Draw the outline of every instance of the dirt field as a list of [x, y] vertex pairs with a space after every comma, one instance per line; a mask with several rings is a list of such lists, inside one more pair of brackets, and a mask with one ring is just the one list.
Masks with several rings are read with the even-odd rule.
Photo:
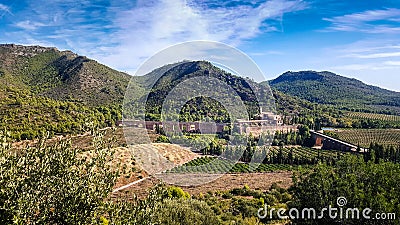
[[[116, 148], [114, 158], [112, 164], [119, 167], [121, 175], [115, 186], [117, 188], [148, 176], [150, 174], [168, 169], [177, 165], [180, 165], [200, 156], [199, 155], [190, 151], [189, 149], [174, 144], [160, 143], [155, 143], [151, 144], [147, 144]], [[142, 153], [144, 156], [137, 155]]]
[[[252, 173], [230, 174], [226, 174], [211, 182], [198, 186], [181, 186], [183, 190], [187, 191], [192, 195], [197, 195], [201, 193], [206, 193], [209, 191], [221, 191], [230, 190], [234, 188], [241, 188], [245, 185], [247, 185], [252, 189], [258, 190], [265, 191], [269, 189], [273, 183], [277, 183], [280, 187], [287, 188], [292, 185], [291, 172], [274, 172], [270, 173]], [[147, 195], [149, 189], [162, 181], [154, 177], [151, 177], [138, 184], [134, 185], [129, 188], [118, 193], [114, 193], [114, 197], [119, 197], [122, 193], [126, 193], [129, 196], [134, 194], [142, 198]], [[188, 176], [199, 176], [199, 174], [185, 174]], [[211, 173], [207, 176], [213, 176]]]
[[273, 183], [277, 183], [280, 187], [287, 188], [292, 185], [291, 172], [275, 172], [271, 173], [253, 173], [231, 174], [227, 174], [214, 181], [200, 186], [192, 187], [183, 187], [183, 189], [193, 195], [196, 195], [200, 193], [205, 193], [209, 191], [224, 190], [229, 190], [235, 188], [241, 188], [245, 185], [247, 185], [252, 189], [258, 190], [265, 191], [269, 189]]
[[123, 174], [119, 178], [115, 187], [120, 187], [138, 180], [151, 174], [155, 174], [185, 163], [199, 157], [199, 155], [190, 151], [189, 149], [178, 145], [165, 143], [154, 143], [150, 144], [143, 144], [126, 147], [117, 147], [113, 164], [118, 165]]

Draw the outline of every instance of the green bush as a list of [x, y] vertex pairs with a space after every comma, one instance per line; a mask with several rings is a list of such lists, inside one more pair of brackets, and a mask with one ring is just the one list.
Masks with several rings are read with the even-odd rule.
[[[361, 209], [370, 208], [374, 212], [395, 213], [400, 216], [400, 165], [395, 163], [387, 162], [375, 163], [373, 159], [366, 163], [362, 157], [351, 155], [345, 155], [337, 162], [335, 167], [319, 164], [312, 170], [306, 170], [296, 175], [294, 181], [294, 185], [292, 191], [294, 201], [292, 206], [299, 209], [306, 208], [312, 208], [319, 210], [330, 205], [334, 207], [337, 206], [336, 202], [338, 197], [345, 197], [347, 200], [346, 208], [357, 208]], [[343, 224], [399, 224], [399, 221], [390, 221], [386, 220], [382, 221], [370, 220], [346, 220]], [[328, 218], [311, 223], [306, 221], [298, 221], [297, 224], [335, 224], [340, 222], [339, 219], [335, 220], [328, 220]]]
[[157, 137], [156, 142], [163, 143], [170, 143], [170, 142], [167, 136], [161, 135]]
[[154, 224], [173, 225], [216, 225], [220, 223], [217, 217], [211, 207], [204, 202], [198, 200], [190, 199], [166, 199], [161, 203], [159, 210], [157, 210], [154, 216]]
[[190, 198], [190, 194], [182, 190], [181, 188], [172, 186], [173, 187], [168, 187], [167, 190], [167, 195], [164, 197], [173, 198], [182, 198], [186, 199]]

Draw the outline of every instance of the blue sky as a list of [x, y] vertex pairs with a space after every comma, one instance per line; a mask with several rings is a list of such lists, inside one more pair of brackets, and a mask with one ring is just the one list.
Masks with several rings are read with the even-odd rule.
[[106, 1], [38, 0], [34, 1], [20, 0], [1, 0], [0, 5], [0, 43], [12, 43], [34, 45], [54, 46], [62, 50], [71, 50], [79, 54], [87, 56], [116, 69], [134, 74], [137, 68], [148, 58], [160, 50], [177, 43], [194, 40], [208, 40], [222, 42], [233, 46], [247, 54], [257, 63], [268, 79], [273, 78], [286, 71], [311, 70], [329, 70], [348, 77], [354, 77], [365, 82], [400, 92], [400, 0], [371, 0], [355, 1], [325, 0], [304, 0], [234, 1], [205, 0], [193, 1], [188, 0]]

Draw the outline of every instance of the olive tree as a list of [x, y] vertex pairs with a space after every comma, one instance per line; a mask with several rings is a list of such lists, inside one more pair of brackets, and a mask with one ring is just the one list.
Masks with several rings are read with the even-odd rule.
[[9, 145], [3, 132], [0, 136], [0, 224], [90, 224], [100, 216], [99, 214], [104, 206], [104, 201], [112, 190], [117, 176], [116, 172], [112, 172], [108, 163], [113, 154], [111, 150], [99, 136], [95, 136], [93, 153], [89, 156], [82, 156], [82, 150], [72, 147], [70, 141], [62, 141], [48, 146], [43, 138], [35, 147], [27, 147], [23, 149], [12, 149], [10, 143]]

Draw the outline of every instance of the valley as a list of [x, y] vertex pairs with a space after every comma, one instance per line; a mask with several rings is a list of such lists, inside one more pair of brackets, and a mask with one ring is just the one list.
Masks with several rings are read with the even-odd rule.
[[[222, 225], [236, 221], [240, 224], [290, 224], [288, 220], [267, 221], [256, 217], [257, 210], [265, 204], [278, 207], [299, 207], [331, 205], [341, 193], [352, 202], [398, 212], [400, 156], [400, 93], [365, 84], [360, 81], [331, 73], [311, 71], [287, 72], [272, 80], [259, 82], [227, 72], [207, 61], [187, 61], [166, 65], [143, 76], [131, 76], [69, 51], [60, 51], [54, 48], [3, 44], [0, 48], [0, 188], [0, 222], [7, 224], [16, 217], [23, 221], [41, 219], [46, 222], [63, 221], [62, 215], [68, 207], [70, 213], [82, 212], [84, 224], [90, 224], [85, 218], [105, 221], [119, 221], [139, 215], [143, 211], [157, 214], [157, 210], [174, 209], [186, 204], [199, 204], [187, 213], [197, 213], [203, 210]], [[169, 94], [186, 81], [178, 97], [170, 99]], [[230, 93], [224, 92], [219, 82], [232, 88]], [[15, 209], [26, 210], [17, 216]], [[177, 109], [172, 107], [181, 102], [182, 107]], [[173, 108], [166, 113], [162, 110], [167, 107]], [[201, 78], [193, 83], [187, 82], [195, 78]], [[146, 221], [146, 215], [136, 224]], [[213, 93], [212, 97], [200, 94]], [[32, 206], [38, 211], [32, 213]], [[201, 82], [208, 79], [214, 82]]]

